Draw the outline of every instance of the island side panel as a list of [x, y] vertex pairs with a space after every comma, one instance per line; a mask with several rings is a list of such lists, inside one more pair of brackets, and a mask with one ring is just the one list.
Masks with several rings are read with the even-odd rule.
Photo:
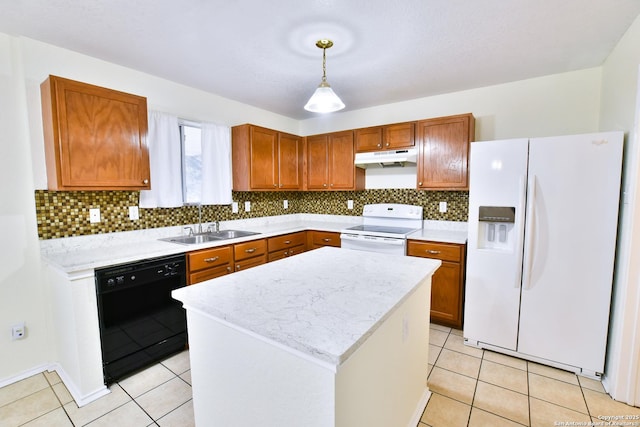
[[390, 316], [376, 332], [338, 369], [336, 384], [336, 427], [350, 427], [358, 425], [370, 427], [408, 426], [413, 427], [417, 425], [430, 396], [427, 384], [429, 341], [429, 324], [431, 276], [424, 278], [420, 285]]
[[197, 426], [245, 426], [278, 427], [298, 426], [313, 427], [333, 427], [335, 418], [335, 374], [333, 370], [310, 361], [246, 333], [221, 323], [204, 314], [186, 308], [189, 336], [192, 385], [195, 422]]

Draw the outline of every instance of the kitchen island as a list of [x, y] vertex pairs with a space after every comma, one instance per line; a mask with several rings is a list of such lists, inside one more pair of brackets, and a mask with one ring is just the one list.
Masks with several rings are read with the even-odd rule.
[[402, 256], [396, 256], [326, 247], [174, 291], [173, 296], [182, 302], [187, 311], [195, 419], [197, 425], [347, 427], [361, 425], [369, 427], [416, 426], [429, 397], [427, 384], [430, 284], [432, 274], [440, 266], [440, 261]]

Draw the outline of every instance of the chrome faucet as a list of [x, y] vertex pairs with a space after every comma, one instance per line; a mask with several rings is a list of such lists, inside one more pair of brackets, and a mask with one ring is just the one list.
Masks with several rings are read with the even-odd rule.
[[199, 234], [202, 233], [202, 218], [201, 203], [198, 203], [198, 232]]
[[212, 231], [211, 229], [213, 228], [213, 232], [219, 232], [219, 221], [214, 221], [213, 223], [208, 226], [207, 231], [210, 232]]

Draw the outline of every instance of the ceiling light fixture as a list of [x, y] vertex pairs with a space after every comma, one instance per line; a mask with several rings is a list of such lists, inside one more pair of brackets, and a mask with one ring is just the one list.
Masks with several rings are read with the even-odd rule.
[[316, 42], [316, 47], [323, 49], [323, 73], [322, 80], [318, 87], [305, 106], [304, 109], [311, 112], [324, 113], [334, 112], [345, 108], [345, 104], [340, 99], [331, 88], [326, 78], [326, 49], [327, 49], [333, 46], [333, 41], [326, 39], [321, 39]]

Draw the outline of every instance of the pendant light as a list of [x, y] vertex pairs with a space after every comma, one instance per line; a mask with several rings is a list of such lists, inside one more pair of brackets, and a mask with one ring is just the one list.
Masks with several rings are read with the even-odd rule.
[[333, 46], [333, 41], [326, 39], [321, 39], [316, 42], [316, 47], [323, 49], [323, 73], [322, 80], [318, 87], [305, 106], [304, 109], [311, 112], [324, 113], [334, 112], [345, 108], [345, 104], [341, 100], [334, 92], [327, 81], [326, 76], [326, 49], [327, 49]]

